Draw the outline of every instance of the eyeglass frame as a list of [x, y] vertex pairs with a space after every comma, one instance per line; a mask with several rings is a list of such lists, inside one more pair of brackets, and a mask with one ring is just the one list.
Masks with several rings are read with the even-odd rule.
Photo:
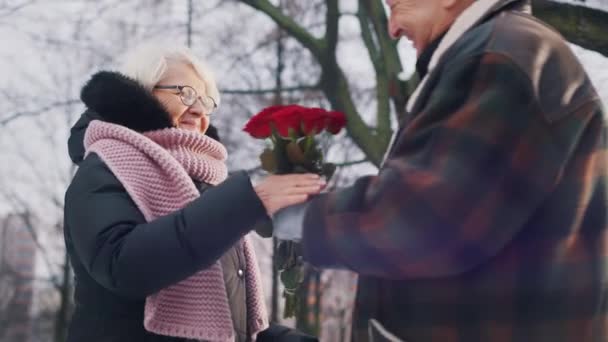
[[[194, 105], [196, 101], [200, 101], [204, 109], [208, 111], [204, 114], [211, 115], [214, 111], [218, 107], [216, 102], [211, 96], [205, 95], [204, 99], [205, 98], [211, 100], [213, 104], [213, 108], [207, 108], [204, 103], [203, 96], [198, 95], [198, 93], [194, 87], [186, 85], [157, 85], [152, 88], [157, 89], [165, 90], [170, 89], [178, 90], [180, 93], [174, 93], [175, 95], [179, 95], [181, 102], [186, 106], [190, 107]], [[191, 88], [195, 95], [196, 95], [195, 100], [192, 104], [188, 104], [184, 102], [184, 98], [182, 94], [184, 88]]]

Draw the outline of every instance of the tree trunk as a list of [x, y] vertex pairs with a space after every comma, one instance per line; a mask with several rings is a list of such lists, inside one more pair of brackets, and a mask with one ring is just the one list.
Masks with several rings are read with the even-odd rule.
[[71, 314], [71, 297], [72, 293], [71, 288], [71, 269], [67, 252], [66, 250], [64, 257], [62, 286], [60, 292], [60, 306], [56, 316], [55, 331], [54, 342], [62, 342], [66, 340], [67, 336], [67, 330]]
[[[272, 270], [272, 282], [271, 305], [271, 322], [278, 322], [279, 316], [279, 300], [280, 296], [279, 289], [279, 279], [278, 264], [275, 256], [278, 249], [278, 240], [273, 238]], [[278, 32], [277, 37], [276, 53], [277, 61], [275, 79], [275, 84], [274, 105], [280, 105], [283, 103], [282, 92], [283, 85], [282, 80], [282, 73], [284, 68], [283, 43], [283, 32], [280, 27], [277, 27]], [[282, 1], [279, 1], [279, 6], [282, 6]]]
[[188, 9], [187, 30], [187, 45], [190, 49], [192, 46], [192, 30], [193, 4], [193, 0], [187, 0], [188, 2]]
[[278, 242], [276, 238], [273, 238], [272, 263], [272, 279], [271, 302], [271, 313], [270, 322], [278, 322], [279, 312], [278, 314], [279, 308], [278, 302], [279, 296], [279, 288], [278, 284], [279, 280], [278, 273], [278, 268], [277, 263], [275, 259], [275, 256], [277, 252], [277, 248]]

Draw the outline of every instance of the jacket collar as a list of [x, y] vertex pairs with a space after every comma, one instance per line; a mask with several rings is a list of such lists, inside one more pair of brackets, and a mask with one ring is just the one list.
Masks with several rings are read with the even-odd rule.
[[149, 90], [136, 81], [122, 74], [116, 72], [102, 71], [93, 75], [81, 90], [81, 99], [88, 108], [102, 117], [104, 121], [124, 126], [138, 132], [142, 132], [166, 128], [173, 126], [170, 116], [164, 107]]
[[[447, 31], [443, 33], [432, 42], [429, 45], [419, 56], [416, 65], [416, 69], [421, 80], [425, 76], [426, 76], [431, 59], [447, 32]], [[508, 8], [513, 7], [512, 9], [530, 13], [530, 5], [529, 1], [520, 1], [514, 0], [506, 1], [504, 0], [497, 3], [494, 9], [490, 10], [489, 13], [480, 21], [484, 21], [499, 12]]]
[[155, 130], [173, 126], [169, 114], [164, 107], [153, 95], [138, 82], [120, 73], [107, 71], [102, 71], [93, 75], [81, 90], [80, 96], [87, 109], [71, 129], [68, 141], [68, 152], [71, 159], [75, 164], [79, 164], [84, 159], [85, 151], [83, 140], [90, 121], [97, 120], [118, 124], [139, 132]]
[[497, 13], [507, 9], [525, 10], [529, 10], [529, 0], [477, 0], [458, 17], [441, 40], [429, 63], [429, 72], [433, 69], [446, 51], [461, 37], [468, 31], [480, 23], [496, 15]]
[[420, 79], [422, 79], [427, 74], [430, 61], [436, 49], [438, 48], [439, 44], [445, 35], [445, 32], [430, 43], [419, 56], [416, 63], [416, 70]]
[[[478, 24], [487, 20], [503, 10], [509, 9], [523, 11], [530, 11], [530, 0], [477, 0], [462, 13], [455, 21], [440, 41], [438, 46], [433, 53], [428, 64], [427, 77], [437, 65], [444, 53], [460, 39], [465, 33]], [[407, 111], [411, 112], [418, 97], [426, 82], [426, 76], [419, 85], [408, 101]]]

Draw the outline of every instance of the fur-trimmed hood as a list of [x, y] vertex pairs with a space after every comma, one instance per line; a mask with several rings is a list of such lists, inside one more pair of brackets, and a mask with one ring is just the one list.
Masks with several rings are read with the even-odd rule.
[[[138, 132], [143, 132], [173, 127], [170, 115], [165, 108], [150, 91], [146, 89], [138, 82], [118, 72], [102, 71], [94, 74], [81, 90], [80, 97], [87, 109], [72, 128], [70, 137], [68, 141], [68, 148], [70, 157], [74, 163], [78, 164], [83, 160], [85, 152], [83, 142], [84, 135], [89, 124], [93, 120], [100, 120], [124, 126]], [[216, 129], [210, 126], [206, 134], [214, 139], [219, 140]]]

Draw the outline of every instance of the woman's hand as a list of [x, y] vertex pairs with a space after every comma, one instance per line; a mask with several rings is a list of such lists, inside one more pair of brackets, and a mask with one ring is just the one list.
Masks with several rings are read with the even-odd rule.
[[315, 174], [291, 174], [287, 175], [273, 175], [269, 176], [256, 185], [254, 189], [260, 199], [265, 207], [268, 215], [271, 216], [280, 209], [293, 205], [301, 203], [306, 201], [310, 195], [319, 193], [325, 186], [325, 181]]

